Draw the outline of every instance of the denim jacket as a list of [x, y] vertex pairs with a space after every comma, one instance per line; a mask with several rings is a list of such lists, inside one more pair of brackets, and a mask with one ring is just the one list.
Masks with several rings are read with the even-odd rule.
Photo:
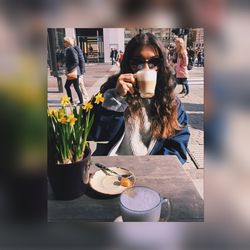
[[[109, 155], [110, 151], [114, 148], [121, 139], [125, 130], [124, 110], [127, 108], [125, 98], [117, 96], [107, 104], [103, 103], [103, 106], [96, 106], [93, 110], [95, 114], [95, 120], [92, 128], [90, 134], [90, 140], [98, 141], [102, 141], [102, 143], [97, 143], [96, 151], [92, 154], [95, 156], [102, 156]], [[187, 148], [188, 142], [190, 135], [187, 125], [188, 119], [187, 115], [181, 102], [178, 99], [178, 122], [184, 127], [174, 135], [166, 139], [157, 139], [154, 145], [148, 155], [176, 155], [182, 164], [186, 163], [187, 157]], [[106, 97], [113, 89], [106, 91]], [[116, 106], [116, 111], [115, 112], [111, 105]], [[112, 108], [108, 110], [107, 106]], [[113, 98], [108, 97], [109, 100]]]

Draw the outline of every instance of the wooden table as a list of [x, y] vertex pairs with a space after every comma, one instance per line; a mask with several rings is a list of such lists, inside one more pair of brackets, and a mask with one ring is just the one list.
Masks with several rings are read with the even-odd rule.
[[[110, 167], [117, 166], [124, 167], [132, 171], [136, 177], [136, 185], [140, 185], [149, 187], [159, 192], [161, 196], [169, 198], [172, 204], [172, 210], [169, 222], [170, 221], [204, 221], [204, 202], [197, 191], [190, 177], [186, 174], [176, 156], [116, 156], [112, 157], [102, 156], [92, 157], [93, 164], [91, 167], [90, 171], [94, 173], [97, 169], [94, 165], [94, 163], [98, 162]], [[119, 204], [119, 196], [111, 197], [100, 195], [89, 188], [86, 194], [77, 199], [70, 201], [62, 201], [54, 200], [52, 196], [51, 190], [49, 187], [48, 214], [48, 222], [57, 221], [79, 222], [84, 221], [113, 221], [120, 215]]]

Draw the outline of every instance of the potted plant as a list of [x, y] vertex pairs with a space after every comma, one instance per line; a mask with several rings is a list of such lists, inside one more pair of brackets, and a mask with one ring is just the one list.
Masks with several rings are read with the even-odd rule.
[[61, 97], [61, 107], [58, 109], [48, 109], [48, 177], [56, 199], [70, 200], [78, 197], [83, 194], [89, 179], [89, 172], [91, 151], [89, 145], [89, 143], [87, 139], [94, 121], [94, 114], [90, 113], [95, 105], [98, 105], [104, 101], [103, 94], [99, 93], [92, 97], [90, 101], [86, 102], [84, 106], [72, 106], [69, 97], [65, 96]]

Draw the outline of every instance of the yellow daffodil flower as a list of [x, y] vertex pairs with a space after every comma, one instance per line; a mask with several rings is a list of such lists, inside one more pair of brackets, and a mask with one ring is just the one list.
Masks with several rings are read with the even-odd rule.
[[70, 97], [66, 96], [62, 96], [64, 97], [61, 97], [61, 105], [65, 107], [66, 106], [70, 104]]
[[77, 118], [75, 118], [73, 114], [71, 116], [70, 114], [67, 120], [67, 122], [69, 122], [71, 126], [75, 125], [75, 120], [76, 122]]
[[104, 102], [104, 98], [100, 92], [95, 96], [95, 103], [98, 104]]
[[56, 116], [58, 111], [55, 109], [49, 109], [48, 112], [48, 116], [51, 117], [54, 115], [55, 116]]
[[93, 106], [91, 102], [86, 102], [84, 106], [83, 107], [84, 111], [85, 109], [86, 111], [87, 112], [93, 108]]
[[67, 119], [65, 115], [64, 117], [58, 118], [58, 122], [60, 122], [62, 124], [66, 124], [67, 123]]
[[59, 109], [58, 114], [59, 119], [60, 118], [65, 116], [66, 112], [65, 114], [65, 110], [66, 109], [63, 108]]

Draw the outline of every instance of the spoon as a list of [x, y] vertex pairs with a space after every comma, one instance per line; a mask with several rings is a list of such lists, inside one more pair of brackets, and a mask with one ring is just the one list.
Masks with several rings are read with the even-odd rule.
[[127, 179], [133, 178], [133, 175], [131, 174], [119, 174], [116, 172], [107, 167], [102, 164], [98, 163], [95, 163], [95, 165], [99, 168], [107, 175], [112, 175], [112, 174], [117, 176], [119, 180], [122, 178], [129, 178]]

